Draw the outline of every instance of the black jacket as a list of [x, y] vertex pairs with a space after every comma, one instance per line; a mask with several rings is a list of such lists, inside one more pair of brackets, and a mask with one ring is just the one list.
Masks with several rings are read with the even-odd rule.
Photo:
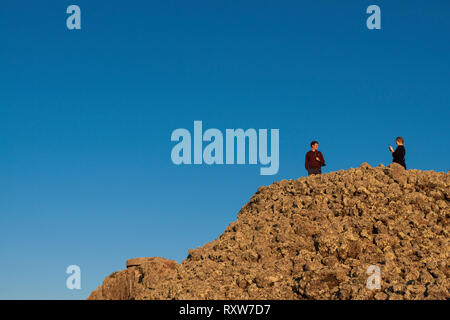
[[406, 169], [405, 159], [405, 155], [406, 151], [404, 146], [402, 145], [401, 145], [396, 148], [396, 149], [392, 154], [393, 158], [393, 162], [397, 163], [401, 165]]

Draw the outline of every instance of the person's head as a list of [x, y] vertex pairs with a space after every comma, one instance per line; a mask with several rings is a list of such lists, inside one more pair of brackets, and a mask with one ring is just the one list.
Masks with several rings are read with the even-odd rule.
[[313, 141], [309, 144], [311, 145], [311, 149], [314, 151], [316, 151], [318, 148], [318, 141]]
[[396, 142], [397, 146], [404, 145], [404, 140], [403, 138], [399, 136], [399, 137], [396, 138]]

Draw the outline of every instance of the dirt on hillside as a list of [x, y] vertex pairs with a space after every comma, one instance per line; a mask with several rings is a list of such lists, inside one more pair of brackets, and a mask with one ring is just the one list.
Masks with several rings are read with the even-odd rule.
[[[429, 171], [407, 170], [396, 164], [373, 168], [365, 162], [361, 167], [293, 180], [284, 180], [260, 188], [240, 210], [236, 221], [231, 223], [218, 238], [196, 249], [189, 250], [187, 258], [180, 263], [158, 257], [129, 259], [125, 270], [115, 272], [106, 278], [101, 286], [91, 293], [88, 299], [450, 299], [449, 264], [450, 173]], [[379, 267], [380, 289], [373, 288], [372, 272]]]

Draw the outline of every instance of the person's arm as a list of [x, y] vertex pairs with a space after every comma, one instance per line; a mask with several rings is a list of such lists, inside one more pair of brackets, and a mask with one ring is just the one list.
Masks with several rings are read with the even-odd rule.
[[309, 167], [308, 164], [309, 164], [308, 157], [308, 153], [306, 153], [305, 160], [305, 168], [307, 171]]
[[321, 164], [321, 166], [325, 166], [325, 161], [322, 153], [320, 152], [319, 151], [319, 156]]
[[404, 157], [405, 153], [405, 150], [406, 149], [397, 147], [395, 151], [392, 153], [393, 157], [393, 161], [396, 162], [400, 162]]

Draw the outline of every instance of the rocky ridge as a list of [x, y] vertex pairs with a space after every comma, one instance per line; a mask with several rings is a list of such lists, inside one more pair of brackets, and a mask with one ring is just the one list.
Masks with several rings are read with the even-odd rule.
[[[91, 293], [88, 299], [450, 299], [449, 266], [450, 173], [406, 169], [396, 164], [373, 168], [365, 162], [361, 167], [293, 180], [284, 180], [260, 188], [240, 210], [236, 221], [230, 224], [218, 238], [196, 249], [189, 250], [187, 258], [180, 263], [158, 257], [129, 259], [125, 270], [115, 272], [106, 278], [101, 286]], [[373, 265], [380, 268], [380, 289], [369, 289], [366, 284], [370, 276], [367, 269]]]

